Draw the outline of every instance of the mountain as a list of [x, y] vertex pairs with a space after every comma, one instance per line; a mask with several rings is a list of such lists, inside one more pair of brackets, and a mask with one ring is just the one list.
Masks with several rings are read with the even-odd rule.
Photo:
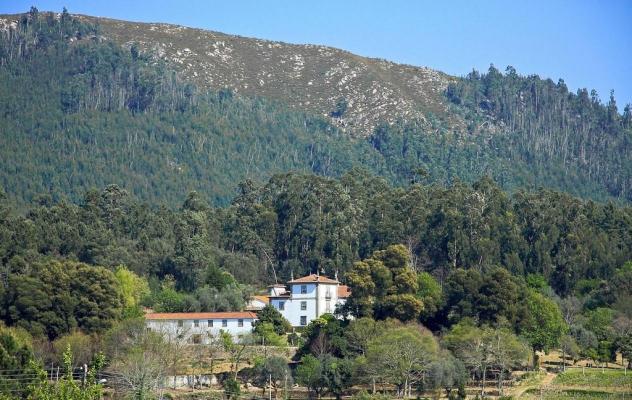
[[25, 14], [0, 17], [0, 183], [11, 200], [20, 205], [45, 197], [79, 201], [87, 189], [116, 183], [146, 202], [176, 206], [194, 189], [217, 204], [224, 204], [234, 197], [239, 181], [262, 181], [279, 172], [299, 171], [334, 177], [358, 166], [395, 184], [473, 182], [487, 174], [507, 190], [553, 188], [586, 198], [627, 202], [632, 199], [632, 114], [628, 105], [620, 115], [613, 95], [607, 105], [586, 90], [570, 93], [563, 82], [518, 74], [509, 66], [504, 74], [492, 66], [487, 73], [457, 78], [436, 71], [360, 57], [341, 50], [311, 45], [290, 45], [163, 24], [144, 24], [68, 14], [41, 13], [34, 9]]
[[[448, 84], [454, 78], [433, 69], [398, 64], [384, 60], [368, 58], [330, 47], [314, 45], [297, 45], [243, 37], [167, 24], [138, 23], [102, 18], [79, 16], [81, 20], [97, 24], [103, 36], [129, 48], [133, 45], [165, 61], [188, 80], [205, 89], [229, 88], [234, 92], [280, 100], [294, 108], [309, 111], [330, 119], [331, 123], [354, 135], [367, 137], [379, 123], [401, 120], [417, 120], [425, 122], [429, 114], [448, 116], [449, 123], [458, 126], [463, 120], [448, 113], [448, 103], [443, 94]], [[345, 104], [341, 113], [340, 104]]]

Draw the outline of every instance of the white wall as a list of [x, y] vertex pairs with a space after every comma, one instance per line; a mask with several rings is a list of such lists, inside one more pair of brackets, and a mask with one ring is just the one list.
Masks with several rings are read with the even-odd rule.
[[[197, 334], [201, 335], [202, 343], [208, 343], [209, 335], [218, 336], [221, 330], [230, 333], [233, 337], [238, 338], [251, 332], [253, 328], [254, 318], [243, 318], [243, 326], [239, 327], [238, 318], [226, 318], [227, 326], [223, 326], [222, 319], [213, 319], [213, 325], [211, 328], [207, 319], [199, 320], [197, 328], [194, 325], [194, 320], [190, 319], [182, 320], [169, 320], [163, 319], [149, 320], [145, 321], [147, 326], [150, 330], [167, 335], [174, 340], [179, 336], [184, 340], [190, 343], [193, 336]], [[182, 326], [179, 326], [178, 321], [182, 321]]]
[[[300, 284], [290, 284], [291, 297], [279, 298], [271, 298], [270, 302], [294, 327], [304, 326], [301, 322], [301, 316], [305, 316], [306, 324], [326, 313], [334, 313], [338, 299], [337, 294], [337, 284], [318, 283], [318, 285], [314, 283]], [[306, 302], [306, 309], [301, 311], [301, 302]], [[280, 302], [284, 302], [284, 310], [280, 310]], [[306, 286], [306, 293], [301, 293], [302, 286]], [[326, 298], [329, 292], [330, 297]]]

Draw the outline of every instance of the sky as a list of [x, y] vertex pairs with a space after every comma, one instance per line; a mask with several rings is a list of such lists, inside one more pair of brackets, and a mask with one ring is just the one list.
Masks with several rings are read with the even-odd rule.
[[620, 112], [626, 103], [632, 103], [632, 0], [532, 0], [528, 1], [466, 0], [425, 1], [291, 0], [282, 1], [246, 0], [201, 1], [133, 0], [84, 1], [74, 0], [1, 0], [0, 14], [26, 12], [33, 4], [41, 11], [61, 11], [65, 5], [69, 12], [144, 22], [165, 22], [244, 36], [295, 43], [322, 44], [344, 49], [363, 56], [375, 57], [418, 66], [425, 66], [461, 77], [472, 70], [486, 71], [492, 62], [501, 72], [510, 64], [522, 75], [536, 74], [556, 81], [561, 77], [572, 91], [584, 87], [597, 90], [603, 102], [608, 102], [610, 90], [614, 90]]

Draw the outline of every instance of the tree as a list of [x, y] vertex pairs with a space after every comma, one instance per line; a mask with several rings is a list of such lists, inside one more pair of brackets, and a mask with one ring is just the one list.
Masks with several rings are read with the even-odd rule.
[[585, 327], [594, 333], [597, 339], [597, 360], [606, 363], [615, 359], [616, 344], [615, 344], [617, 335], [614, 329], [614, 325], [615, 311], [609, 308], [600, 307], [585, 313], [583, 324]]
[[114, 328], [108, 335], [108, 352], [113, 355], [109, 368], [114, 377], [112, 384], [119, 390], [136, 399], [145, 399], [162, 387], [170, 366], [169, 356], [178, 350], [172, 348], [160, 333], [147, 331], [142, 320], [131, 320], [119, 327]]
[[91, 337], [79, 331], [74, 331], [58, 338], [53, 343], [53, 348], [55, 351], [58, 364], [63, 364], [63, 356], [69, 348], [73, 356], [72, 358], [73, 362], [72, 368], [82, 367], [89, 364], [92, 358], [94, 352], [94, 348]]
[[529, 346], [512, 332], [506, 329], [496, 329], [488, 333], [492, 335], [486, 339], [491, 342], [491, 358], [493, 366], [498, 369], [497, 384], [501, 397], [504, 393], [504, 380], [507, 373], [516, 368], [522, 368], [528, 365], [530, 350]]
[[452, 355], [449, 351], [443, 349], [436, 361], [434, 361], [430, 367], [429, 376], [433, 387], [438, 388], [443, 388], [446, 392], [446, 397], [450, 399], [453, 390], [459, 388], [464, 388], [468, 378], [466, 369], [463, 363]]
[[535, 351], [546, 351], [557, 346], [561, 337], [568, 329], [560, 310], [556, 303], [548, 299], [533, 289], [529, 289], [527, 296], [527, 302], [528, 314], [526, 320], [522, 321], [520, 329], [521, 334], [531, 345]]
[[410, 325], [393, 329], [377, 337], [370, 342], [366, 354], [367, 364], [374, 370], [376, 374], [383, 382], [397, 386], [398, 397], [409, 396], [414, 385], [424, 381], [430, 364], [438, 357], [439, 346], [432, 334], [415, 325]]
[[224, 390], [224, 394], [227, 399], [240, 399], [241, 389], [239, 382], [233, 377], [229, 377], [223, 381], [222, 385]]
[[423, 302], [418, 298], [411, 294], [398, 294], [396, 295], [391, 295], [384, 297], [377, 308], [376, 317], [384, 319], [382, 318], [392, 317], [404, 322], [416, 320], [419, 316], [423, 309]]
[[442, 288], [438, 281], [433, 276], [427, 272], [418, 272], [417, 274], [418, 286], [419, 288], [416, 294], [423, 304], [423, 310], [421, 314], [422, 322], [428, 320], [434, 316], [442, 305]]
[[341, 321], [330, 314], [325, 314], [320, 317], [310, 322], [305, 329], [302, 336], [304, 337], [305, 341], [298, 351], [295, 357], [301, 357], [307, 354], [312, 354], [319, 358], [325, 354], [330, 354], [337, 357], [345, 357], [348, 351], [348, 344], [344, 332], [344, 327]]
[[130, 271], [125, 267], [121, 265], [116, 270], [114, 274], [118, 282], [119, 289], [122, 297], [123, 307], [123, 315], [127, 317], [137, 317], [142, 315], [142, 311], [140, 308], [141, 301], [150, 294], [150, 290], [147, 280]]
[[619, 316], [614, 322], [614, 327], [617, 334], [616, 345], [618, 349], [621, 353], [623, 357], [627, 360], [628, 364], [628, 369], [632, 369], [632, 320], [626, 316]]
[[574, 364], [578, 357], [580, 353], [580, 349], [577, 343], [573, 337], [569, 335], [563, 335], [560, 339], [560, 348], [562, 352], [562, 356], [563, 368], [566, 372], [566, 362], [567, 356], [572, 359]]
[[272, 324], [274, 331], [277, 335], [283, 335], [290, 331], [291, 331], [291, 325], [276, 308], [270, 305], [266, 305], [263, 309], [258, 312], [257, 315], [258, 319], [255, 324], [255, 333], [259, 333], [257, 330], [260, 324], [268, 323]]
[[4, 293], [3, 300], [6, 306], [3, 311], [5, 321], [23, 327], [35, 334], [46, 334], [51, 340], [78, 327], [87, 333], [97, 333], [107, 331], [121, 315], [121, 300], [120, 293], [117, 289], [117, 282], [112, 272], [104, 268], [68, 261], [45, 260], [32, 265], [29, 274], [12, 274], [9, 278], [10, 285]]
[[502, 393], [505, 373], [517, 367], [525, 365], [529, 359], [529, 347], [508, 329], [495, 329], [487, 327], [477, 327], [467, 321], [465, 321], [453, 326], [449, 333], [444, 338], [444, 344], [457, 358], [461, 360], [469, 371], [477, 376], [481, 384], [481, 397], [485, 394], [486, 379], [490, 368], [494, 368], [499, 371], [497, 378], [498, 389]]
[[444, 345], [459, 359], [460, 359], [470, 372], [478, 377], [481, 387], [481, 396], [484, 396], [488, 368], [494, 363], [493, 350], [493, 343], [490, 339], [492, 330], [489, 328], [479, 328], [466, 321], [464, 321], [453, 326], [448, 334], [444, 338]]
[[285, 335], [281, 335], [277, 334], [272, 323], [268, 322], [261, 323], [258, 321], [253, 335], [257, 337], [256, 343], [261, 343], [268, 346], [287, 346], [287, 339]]
[[300, 363], [296, 370], [296, 376], [297, 382], [307, 387], [310, 394], [310, 398], [313, 398], [314, 396], [319, 397], [323, 394], [326, 387], [326, 383], [323, 378], [323, 374], [322, 365], [319, 359], [309, 354], [304, 356], [300, 359]]
[[328, 392], [334, 395], [339, 400], [345, 390], [351, 385], [352, 371], [352, 360], [334, 357], [328, 354], [324, 354], [320, 359], [322, 375], [323, 380]]
[[[37, 374], [39, 371], [36, 364], [29, 335], [25, 332], [17, 329], [0, 326], [0, 396], [4, 395], [18, 397], [26, 396], [29, 392], [29, 385], [37, 383]], [[14, 379], [19, 376], [21, 379]]]
[[330, 113], [331, 116], [335, 118], [340, 118], [343, 116], [347, 109], [348, 105], [347, 101], [344, 97], [340, 97], [336, 102], [334, 110]]
[[357, 317], [374, 316], [378, 319], [384, 319], [391, 317], [404, 321], [417, 320], [424, 308], [422, 300], [418, 297], [419, 285], [417, 274], [410, 267], [410, 257], [405, 245], [392, 245], [383, 250], [374, 252], [372, 257], [356, 263], [346, 276], [352, 293], [345, 306], [346, 310], [350, 312]]
[[274, 389], [274, 395], [277, 399], [277, 392], [280, 386], [286, 389], [293, 385], [291, 373], [288, 367], [288, 363], [285, 358], [277, 356], [270, 356], [256, 362], [254, 367], [255, 383], [258, 386], [264, 388], [270, 384], [273, 386], [268, 389], [270, 390]]
[[230, 362], [230, 364], [232, 379], [237, 379], [237, 376], [241, 362], [247, 357], [250, 343], [251, 345], [252, 338], [249, 336], [243, 336], [237, 342], [229, 332], [220, 331], [220, 339], [223, 349], [226, 353]]
[[383, 334], [384, 332], [399, 325], [392, 320], [376, 321], [367, 317], [352, 320], [347, 327], [344, 332], [346, 338], [350, 348], [355, 352], [361, 355], [365, 355], [370, 342], [377, 337]]

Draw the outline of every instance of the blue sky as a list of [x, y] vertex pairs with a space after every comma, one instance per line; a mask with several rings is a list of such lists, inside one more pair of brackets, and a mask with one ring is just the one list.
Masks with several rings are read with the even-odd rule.
[[610, 90], [614, 89], [620, 112], [626, 103], [632, 103], [632, 0], [540, 1], [497, 1], [493, 0], [465, 1], [360, 1], [298, 0], [276, 1], [251, 0], [197, 1], [123, 1], [119, 0], [99, 1], [14, 0], [0, 3], [0, 13], [24, 12], [34, 5], [41, 10], [61, 11], [64, 5], [71, 12], [137, 21], [166, 22], [235, 34], [294, 43], [310, 43], [334, 46], [362, 55], [433, 68], [455, 75], [464, 75], [473, 69], [486, 70], [491, 62], [502, 71], [510, 64], [522, 74], [536, 74], [556, 80], [563, 78], [572, 90], [582, 87], [596, 89], [604, 102], [608, 100]]

